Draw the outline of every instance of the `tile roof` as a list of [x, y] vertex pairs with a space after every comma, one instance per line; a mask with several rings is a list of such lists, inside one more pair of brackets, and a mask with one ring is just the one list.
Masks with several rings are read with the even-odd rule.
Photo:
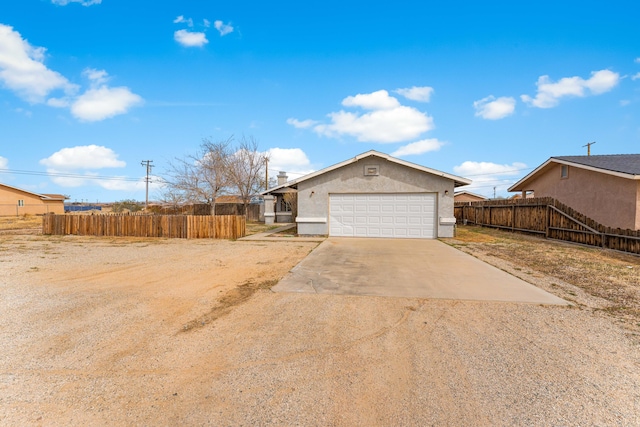
[[633, 175], [640, 175], [640, 154], [618, 154], [616, 155], [602, 155], [580, 156], [556, 156], [551, 158], [554, 159], [578, 164], [595, 168]]

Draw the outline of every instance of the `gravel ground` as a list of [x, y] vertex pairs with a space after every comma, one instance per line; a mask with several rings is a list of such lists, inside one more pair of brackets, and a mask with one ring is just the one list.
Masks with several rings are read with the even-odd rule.
[[604, 315], [577, 307], [392, 298], [272, 293], [262, 285], [279, 278], [315, 247], [315, 243], [139, 240], [121, 240], [0, 235], [0, 403], [0, 425], [216, 425], [393, 426], [460, 425], [515, 426], [550, 425], [577, 426], [640, 425], [640, 349], [623, 327]]

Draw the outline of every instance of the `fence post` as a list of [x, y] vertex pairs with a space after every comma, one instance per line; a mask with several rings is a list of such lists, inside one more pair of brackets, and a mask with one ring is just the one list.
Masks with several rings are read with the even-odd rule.
[[549, 238], [550, 234], [550, 213], [551, 209], [549, 205], [547, 205], [546, 215], [545, 222], [545, 238]]

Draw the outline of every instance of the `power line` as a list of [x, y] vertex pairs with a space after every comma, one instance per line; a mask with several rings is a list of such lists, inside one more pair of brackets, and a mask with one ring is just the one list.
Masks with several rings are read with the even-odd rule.
[[68, 173], [34, 171], [22, 170], [4, 169], [0, 169], [0, 173], [14, 174], [19, 175], [46, 176], [52, 177], [75, 178], [87, 179], [104, 180], [122, 181], [135, 182], [139, 182], [142, 178], [134, 178], [113, 176], [95, 175], [88, 175]]

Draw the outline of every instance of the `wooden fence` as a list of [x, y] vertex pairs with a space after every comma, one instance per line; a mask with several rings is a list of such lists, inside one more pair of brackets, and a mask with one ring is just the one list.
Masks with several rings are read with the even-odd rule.
[[610, 228], [602, 225], [552, 198], [534, 198], [530, 199], [506, 200], [493, 200], [474, 202], [455, 202], [454, 213], [458, 224], [472, 224], [542, 235], [547, 238], [561, 240], [581, 244], [601, 247], [634, 254], [640, 254], [640, 230], [627, 230]]
[[93, 236], [126, 237], [200, 238], [235, 239], [245, 236], [246, 221], [244, 216], [220, 215], [216, 216], [194, 215], [71, 215], [58, 215], [51, 214], [43, 216], [42, 232], [46, 235], [70, 235]]
[[[153, 205], [149, 207], [148, 213], [164, 215], [211, 215], [211, 206], [207, 204], [191, 204], [178, 207]], [[215, 209], [215, 215], [245, 215], [245, 208], [243, 203], [217, 203]], [[248, 221], [259, 221], [261, 204], [247, 204], [246, 215]]]

